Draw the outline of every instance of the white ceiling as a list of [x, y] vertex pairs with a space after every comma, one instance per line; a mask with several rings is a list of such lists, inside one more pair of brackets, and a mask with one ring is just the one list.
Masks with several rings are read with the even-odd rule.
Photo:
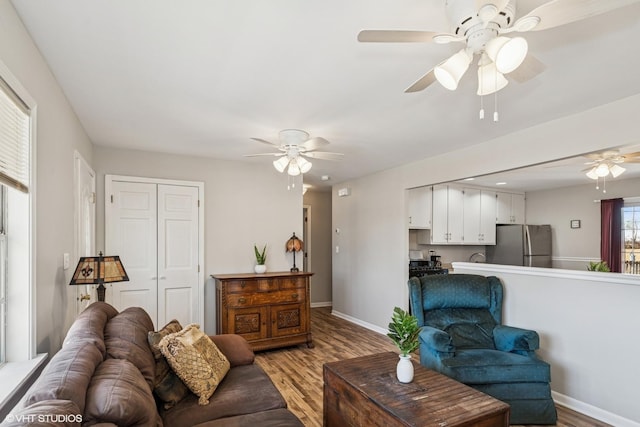
[[[479, 99], [475, 94], [475, 70], [471, 67], [455, 93], [436, 84], [419, 93], [405, 94], [404, 89], [442, 60], [458, 50], [461, 45], [357, 43], [356, 36], [361, 29], [419, 29], [448, 32], [443, 0], [181, 0], [12, 0], [15, 7], [65, 93], [92, 141], [98, 145], [184, 154], [249, 162], [267, 162], [273, 158], [243, 158], [243, 154], [269, 151], [269, 147], [250, 140], [250, 136], [276, 141], [279, 129], [299, 128], [332, 141], [327, 150], [345, 153], [343, 162], [316, 161], [304, 181], [319, 186], [321, 175], [331, 175], [331, 184], [481, 142], [521, 129], [640, 93], [640, 49], [636, 40], [640, 29], [640, 3], [561, 27], [525, 34], [531, 52], [548, 67], [544, 72], [526, 83], [513, 82], [498, 94], [500, 122], [478, 121]], [[517, 17], [547, 0], [519, 0]], [[485, 97], [485, 108], [492, 113], [493, 96]]]

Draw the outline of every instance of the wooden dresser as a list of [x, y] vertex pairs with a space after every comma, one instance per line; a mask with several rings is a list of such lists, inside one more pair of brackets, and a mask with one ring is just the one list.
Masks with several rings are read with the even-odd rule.
[[308, 347], [313, 347], [310, 325], [310, 297], [309, 278], [314, 273], [300, 272], [296, 273], [284, 272], [254, 274], [253, 273], [214, 275], [216, 287], [216, 334], [232, 333], [241, 335], [247, 340], [255, 351], [306, 343]]

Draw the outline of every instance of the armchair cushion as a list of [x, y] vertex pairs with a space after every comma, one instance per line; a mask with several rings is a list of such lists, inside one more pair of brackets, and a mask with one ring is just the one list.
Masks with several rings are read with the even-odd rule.
[[496, 325], [495, 321], [488, 310], [476, 308], [444, 308], [429, 310], [424, 313], [425, 324], [447, 332], [451, 337], [454, 346], [458, 348], [480, 348], [495, 349], [494, 342], [493, 330]]
[[423, 326], [419, 334], [419, 340], [429, 349], [440, 354], [440, 357], [452, 357], [455, 353], [455, 347], [450, 335], [443, 331], [429, 326]]
[[468, 349], [463, 351], [456, 352], [456, 356], [442, 361], [442, 373], [451, 377], [465, 384], [521, 383], [539, 382], [550, 383], [550, 368], [548, 364], [540, 359], [497, 350], [477, 349]]
[[502, 325], [498, 325], [494, 330], [495, 348], [502, 351], [511, 352], [523, 352], [520, 354], [528, 354], [538, 349], [539, 347], [539, 336], [536, 331]]

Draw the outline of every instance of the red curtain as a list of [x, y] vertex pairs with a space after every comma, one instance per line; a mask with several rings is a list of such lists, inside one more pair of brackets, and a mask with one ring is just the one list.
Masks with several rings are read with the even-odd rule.
[[601, 259], [607, 262], [611, 272], [621, 272], [622, 264], [621, 254], [622, 252], [622, 218], [623, 198], [601, 200]]

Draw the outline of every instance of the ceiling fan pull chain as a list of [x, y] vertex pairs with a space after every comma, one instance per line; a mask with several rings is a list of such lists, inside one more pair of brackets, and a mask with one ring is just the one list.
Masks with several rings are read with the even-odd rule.
[[483, 74], [484, 72], [482, 67], [479, 67], [480, 77], [479, 81], [480, 103], [479, 120], [484, 120], [485, 115], [483, 99], [484, 94], [483, 81]]

